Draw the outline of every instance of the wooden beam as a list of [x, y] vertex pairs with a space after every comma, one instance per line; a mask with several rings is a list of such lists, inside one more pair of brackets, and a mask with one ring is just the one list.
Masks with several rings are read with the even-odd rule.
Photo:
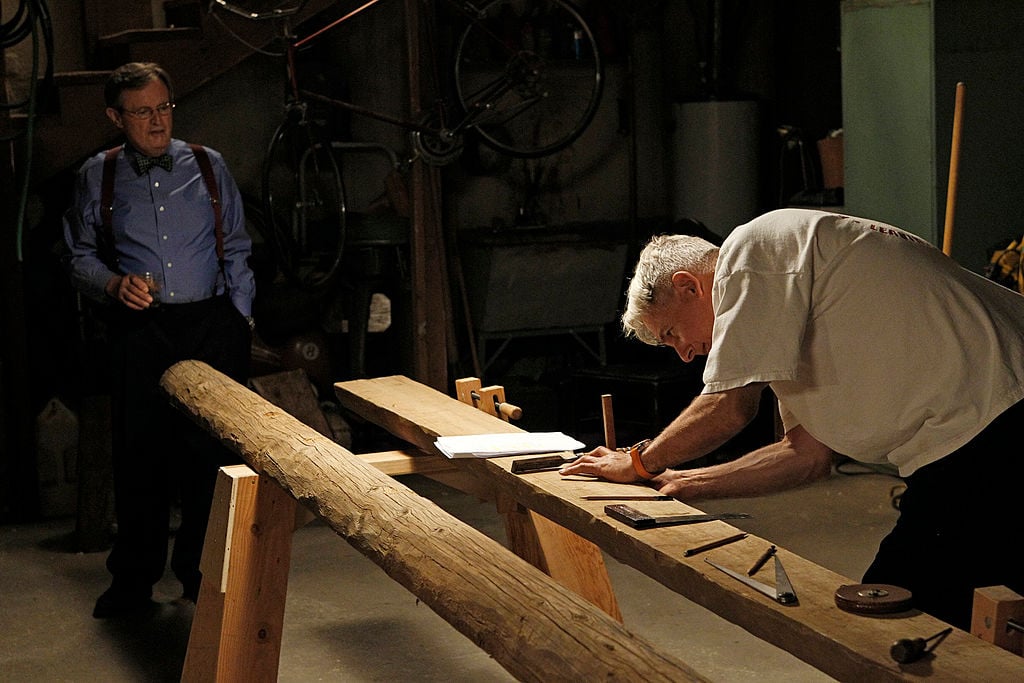
[[578, 680], [673, 681], [703, 680], [701, 676], [681, 662], [661, 652], [580, 597], [561, 588], [548, 577], [482, 534], [358, 459], [348, 451], [224, 375], [197, 361], [183, 361], [169, 368], [160, 382], [174, 404], [237, 453], [253, 468], [311, 508], [340, 535], [488, 653], [520, 681]]
[[[799, 606], [783, 606], [751, 590], [703, 562], [703, 555], [683, 558], [683, 550], [729, 534], [736, 529], [723, 522], [636, 531], [604, 515], [603, 502], [583, 501], [582, 495], [623, 493], [624, 485], [579, 478], [562, 479], [555, 471], [518, 475], [510, 473], [513, 458], [463, 459], [458, 464], [492, 484], [499, 492], [597, 544], [615, 558], [647, 574], [673, 590], [840, 680], [902, 680], [908, 677], [931, 676], [945, 680], [1004, 680], [1021, 671], [1018, 657], [957, 629], [945, 639], [935, 656], [901, 666], [890, 657], [890, 644], [903, 637], [932, 635], [948, 625], [917, 610], [884, 620], [839, 611], [833, 598], [840, 585], [858, 583], [778, 547], [799, 598]], [[437, 436], [514, 431], [519, 428], [493, 419], [447, 396], [402, 376], [336, 383], [335, 390], [342, 405], [423, 450], [432, 448]], [[746, 572], [769, 542], [751, 537], [715, 551], [720, 562]], [[699, 511], [680, 502], [663, 503], [638, 503], [634, 506], [656, 515]]]
[[409, 474], [432, 474], [442, 472], [452, 472], [458, 470], [453, 463], [441, 456], [416, 449], [408, 449], [356, 454], [358, 458], [364, 462], [374, 467], [379, 471], [390, 476], [399, 476]]
[[[416, 159], [410, 167], [410, 236], [412, 288], [413, 346], [413, 373], [425, 384], [443, 390], [448, 383], [449, 338], [451, 322], [443, 232], [440, 225], [440, 170], [430, 166], [422, 159]], [[421, 12], [422, 0], [404, 0], [404, 10], [409, 90], [408, 97], [410, 117], [422, 113], [424, 82], [420, 74], [434, 65], [421, 63], [425, 53], [420, 44], [421, 21], [434, 21], [433, 12]]]

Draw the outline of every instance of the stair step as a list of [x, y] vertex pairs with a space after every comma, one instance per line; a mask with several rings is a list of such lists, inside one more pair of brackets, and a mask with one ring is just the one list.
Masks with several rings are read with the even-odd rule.
[[56, 87], [92, 86], [104, 83], [109, 76], [111, 72], [110, 70], [78, 70], [74, 71], [58, 72], [54, 73], [54, 82]]
[[187, 39], [198, 39], [202, 37], [202, 31], [199, 27], [187, 26], [183, 27], [131, 29], [103, 36], [98, 39], [98, 46], [124, 45], [133, 43], [146, 42], [169, 41]]
[[98, 41], [95, 55], [96, 65], [113, 69], [122, 64], [133, 61], [154, 61], [165, 64], [164, 55], [179, 53], [187, 54], [197, 45], [201, 43], [204, 36], [202, 29], [195, 27], [172, 28], [133, 29], [103, 36]]

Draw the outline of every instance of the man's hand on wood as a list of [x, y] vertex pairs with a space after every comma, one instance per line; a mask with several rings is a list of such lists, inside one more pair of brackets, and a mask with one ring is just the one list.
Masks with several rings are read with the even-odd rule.
[[581, 456], [572, 463], [561, 468], [558, 472], [563, 476], [580, 474], [593, 476], [620, 483], [631, 483], [641, 481], [633, 466], [629, 454], [603, 447], [598, 447]]

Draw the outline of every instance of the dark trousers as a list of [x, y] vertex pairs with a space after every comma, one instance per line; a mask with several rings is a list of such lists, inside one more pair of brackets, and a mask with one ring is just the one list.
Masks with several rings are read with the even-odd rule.
[[942, 459], [920, 469], [905, 480], [907, 487], [900, 501], [900, 516], [892, 532], [883, 539], [875, 559], [863, 578], [866, 583], [887, 583], [911, 590], [915, 607], [964, 630], [970, 630], [974, 588], [1002, 585], [1024, 595], [1024, 563], [1020, 551], [1022, 519], [1018, 499], [1024, 479], [1024, 457], [1017, 439], [1024, 416], [1024, 400], [1004, 412], [968, 444]]
[[171, 559], [171, 568], [184, 587], [186, 596], [196, 596], [200, 581], [199, 563], [218, 467], [239, 461], [229, 450], [171, 406], [167, 396], [158, 385], [164, 370], [182, 359], [202, 360], [241, 383], [247, 380], [251, 342], [248, 323], [226, 297], [216, 297], [201, 302], [164, 306], [142, 312], [120, 311], [110, 325], [110, 366], [112, 379], [113, 457], [115, 508], [118, 530], [107, 564], [116, 586], [147, 595], [166, 569], [171, 504], [180, 499], [181, 518]]

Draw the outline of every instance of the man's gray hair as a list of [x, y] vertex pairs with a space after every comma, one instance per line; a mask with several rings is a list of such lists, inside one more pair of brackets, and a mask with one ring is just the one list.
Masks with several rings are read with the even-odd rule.
[[657, 235], [651, 238], [641, 253], [627, 291], [626, 309], [622, 317], [622, 326], [625, 337], [634, 336], [643, 342], [652, 345], [661, 345], [655, 331], [649, 330], [640, 319], [659, 305], [665, 292], [669, 291], [673, 273], [683, 270], [700, 276], [713, 273], [717, 262], [719, 247], [701, 238], [688, 235]]
[[121, 105], [121, 96], [125, 90], [136, 90], [144, 87], [152, 80], [161, 80], [168, 89], [170, 100], [174, 101], [173, 89], [169, 75], [160, 65], [150, 62], [132, 62], [122, 65], [113, 71], [105, 84], [104, 95], [106, 105], [111, 108], [120, 109]]

